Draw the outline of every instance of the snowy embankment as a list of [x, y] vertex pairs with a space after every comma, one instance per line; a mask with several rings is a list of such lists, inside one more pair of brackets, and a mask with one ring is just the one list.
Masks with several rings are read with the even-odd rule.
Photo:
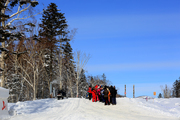
[[135, 99], [130, 99], [130, 101], [134, 103], [140, 107], [145, 108], [147, 110], [153, 111], [163, 114], [167, 116], [172, 116], [176, 117], [180, 119], [180, 98], [172, 98], [166, 99], [162, 98], [158, 99], [160, 98], [152, 99], [147, 99], [137, 98]]
[[50, 99], [45, 99], [33, 101], [20, 102], [16, 103], [10, 103], [8, 104], [9, 110], [14, 111], [15, 111], [15, 114], [10, 117], [10, 120], [45, 120], [93, 120], [120, 120], [118, 119], [125, 120], [180, 120], [180, 99], [173, 98], [173, 99], [153, 99], [146, 101], [146, 99], [138, 98], [132, 99], [134, 98], [118, 98], [117, 101], [117, 105], [104, 106], [104, 104], [99, 102], [92, 103], [92, 102], [87, 99], [81, 98], [71, 98], [62, 100]]

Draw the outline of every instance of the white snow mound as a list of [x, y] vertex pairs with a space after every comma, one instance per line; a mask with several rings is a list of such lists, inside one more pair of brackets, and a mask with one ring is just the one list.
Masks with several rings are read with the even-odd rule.
[[117, 105], [110, 105], [105, 106], [103, 103], [99, 102], [93, 102], [83, 98], [70, 98], [61, 100], [53, 99], [43, 99], [39, 100], [22, 102], [14, 103], [10, 103], [8, 104], [9, 110], [13, 111], [17, 114], [12, 115], [10, 119], [11, 120], [103, 120], [157, 120], [178, 120], [180, 117], [179, 115], [180, 111], [180, 99], [175, 98], [167, 99], [149, 99], [147, 102], [146, 99], [140, 98], [117, 98]]

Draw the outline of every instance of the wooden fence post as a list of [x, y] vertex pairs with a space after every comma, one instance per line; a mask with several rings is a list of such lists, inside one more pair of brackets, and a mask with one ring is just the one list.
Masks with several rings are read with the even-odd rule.
[[125, 86], [125, 94], [124, 92], [126, 98], [126, 84]]
[[135, 85], [133, 85], [133, 98], [135, 98]]

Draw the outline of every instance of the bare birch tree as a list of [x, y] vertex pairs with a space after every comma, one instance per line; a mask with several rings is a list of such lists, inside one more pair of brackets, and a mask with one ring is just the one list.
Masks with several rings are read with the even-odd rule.
[[160, 86], [163, 93], [163, 97], [166, 98], [170, 98], [171, 96], [171, 89], [166, 85], [165, 84], [165, 88], [162, 86]]
[[76, 97], [78, 97], [79, 91], [78, 92], [79, 87], [78, 89], [79, 83], [79, 81], [81, 77], [81, 72], [84, 68], [85, 70], [85, 67], [90, 58], [90, 55], [89, 54], [87, 55], [84, 53], [80, 51], [78, 51], [74, 53], [75, 62], [76, 66], [76, 71], [74, 71], [74, 75], [76, 79], [76, 93], [77, 93]]
[[[14, 1], [8, 0], [1, 0], [0, 3], [0, 22], [1, 22], [0, 26], [1, 36], [0, 35], [1, 49], [2, 53], [1, 54], [1, 68], [4, 69], [5, 69], [5, 62], [4, 58], [5, 56], [5, 52], [10, 52], [5, 48], [9, 45], [8, 44], [12, 42], [18, 38], [22, 37], [22, 33], [19, 32], [18, 35], [12, 34], [12, 30], [16, 29], [15, 27], [11, 27], [13, 22], [19, 20], [27, 19], [34, 16], [35, 15], [26, 14], [22, 16], [21, 14], [28, 10], [33, 9], [30, 7], [35, 7], [38, 3], [37, 1], [25, 0], [18, 0]], [[11, 10], [11, 8], [15, 8], [13, 7], [17, 7], [17, 11], [14, 13], [10, 15], [9, 15], [4, 14]], [[5, 75], [3, 71], [1, 78], [1, 87], [4, 87], [5, 79]], [[7, 37], [10, 37], [11, 35], [11, 41], [5, 42], [7, 41]]]

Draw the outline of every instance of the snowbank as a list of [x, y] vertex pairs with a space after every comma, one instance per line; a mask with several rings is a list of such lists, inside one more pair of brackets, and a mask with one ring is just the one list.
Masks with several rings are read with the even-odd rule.
[[[25, 120], [23, 119], [30, 120], [84, 120], [118, 120], [171, 120], [179, 120], [180, 106], [179, 107], [180, 99], [155, 99], [154, 103], [152, 100], [147, 101], [145, 99], [139, 98], [117, 98], [117, 105], [104, 106], [104, 104], [99, 102], [93, 102], [83, 98], [71, 98], [60, 100], [58, 100], [53, 98], [51, 99], [44, 99], [32, 101], [19, 102], [15, 103], [9, 103], [9, 110], [13, 110], [17, 111], [17, 115], [11, 116], [11, 120]], [[176, 107], [174, 108], [167, 108], [160, 105], [162, 105], [172, 107]]]
[[4, 119], [9, 117], [8, 110], [8, 104], [7, 99], [9, 96], [9, 90], [4, 88], [0, 87], [0, 119]]
[[165, 114], [163, 115], [169, 116], [173, 116], [179, 118], [180, 118], [180, 98], [168, 98], [170, 99], [163, 98], [147, 99], [143, 98], [145, 99], [140, 98], [136, 98], [134, 99], [130, 99], [128, 100], [138, 105], [139, 107], [144, 108], [147, 110], [154, 111], [158, 113]]

